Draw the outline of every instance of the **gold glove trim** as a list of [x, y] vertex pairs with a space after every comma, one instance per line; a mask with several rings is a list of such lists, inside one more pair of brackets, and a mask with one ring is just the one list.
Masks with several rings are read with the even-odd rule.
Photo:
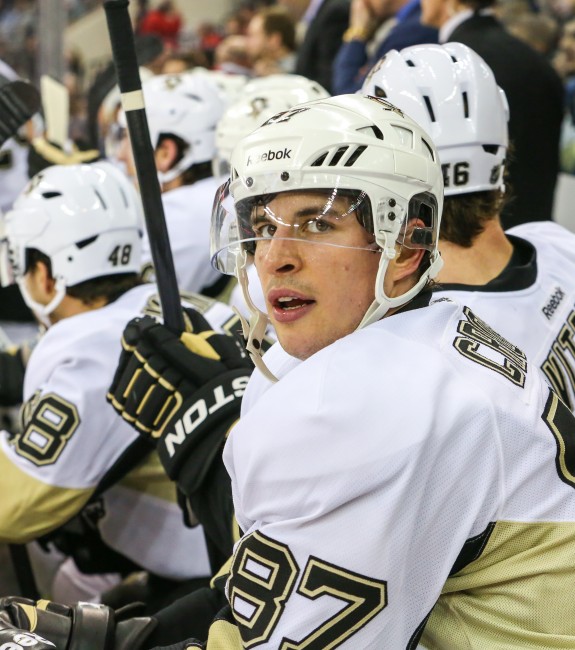
[[181, 335], [180, 339], [185, 346], [193, 353], [197, 354], [206, 358], [218, 361], [221, 359], [220, 355], [217, 353], [207, 340], [210, 337], [215, 333], [212, 329], [196, 334], [185, 332]]

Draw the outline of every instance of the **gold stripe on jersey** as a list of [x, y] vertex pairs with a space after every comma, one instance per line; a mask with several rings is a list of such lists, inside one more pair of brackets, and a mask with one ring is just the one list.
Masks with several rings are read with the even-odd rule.
[[119, 484], [123, 486], [134, 490], [139, 493], [149, 495], [171, 503], [177, 503], [177, 497], [175, 484], [170, 480], [162, 466], [156, 451], [152, 451], [140, 464], [126, 475]]
[[5, 486], [9, 486], [0, 499], [0, 543], [23, 543], [42, 536], [66, 522], [82, 509], [93, 493], [93, 489], [79, 489], [56, 487], [40, 481], [24, 472], [0, 451], [0, 472]]
[[575, 646], [575, 600], [572, 595], [575, 582], [575, 522], [549, 522], [535, 523], [498, 521], [481, 556], [446, 581], [441, 595], [433, 610], [421, 640], [421, 645], [428, 650], [542, 650], [573, 650]]

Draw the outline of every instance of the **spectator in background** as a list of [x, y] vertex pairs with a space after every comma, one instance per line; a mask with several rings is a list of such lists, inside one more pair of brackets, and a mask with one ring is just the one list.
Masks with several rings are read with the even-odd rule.
[[552, 61], [554, 67], [563, 81], [565, 92], [565, 103], [566, 109], [562, 127], [560, 150], [560, 167], [562, 171], [571, 174], [575, 174], [575, 19], [571, 19], [562, 26], [558, 47]]
[[219, 29], [213, 24], [209, 22], [204, 22], [199, 25], [196, 31], [199, 42], [199, 47], [205, 56], [209, 63], [208, 67], [212, 67], [214, 60], [214, 53], [216, 48], [223, 38]]
[[251, 3], [245, 3], [235, 11], [229, 15], [227, 17], [224, 22], [223, 30], [225, 35], [234, 35], [238, 34], [242, 35], [246, 35], [249, 23], [256, 11], [252, 6]]
[[255, 76], [263, 76], [280, 73], [292, 73], [295, 69], [296, 57], [295, 22], [286, 9], [278, 6], [264, 7], [256, 12], [248, 24], [247, 33], [247, 50], [252, 62], [253, 69]]
[[168, 49], [177, 49], [179, 38], [183, 24], [181, 15], [176, 8], [173, 0], [164, 0], [159, 4], [157, 8], [149, 10], [141, 19], [139, 26], [139, 33], [143, 35], [148, 34], [154, 34], [160, 36]]
[[560, 29], [557, 20], [550, 16], [539, 13], [525, 13], [519, 14], [511, 15], [503, 19], [503, 23], [509, 33], [528, 44], [545, 57], [550, 58], [556, 50], [559, 38]]
[[506, 94], [510, 110], [509, 133], [511, 147], [508, 159], [508, 183], [512, 198], [503, 209], [501, 217], [505, 229], [521, 223], [551, 219], [556, 181], [559, 170], [560, 135], [564, 108], [564, 94], [561, 80], [549, 62], [530, 46], [508, 33], [493, 11], [495, 0], [460, 0], [455, 6], [451, 0], [421, 0], [422, 11], [421, 18], [422, 23], [439, 29], [439, 42], [461, 42], [477, 52], [493, 70], [497, 82]]
[[208, 68], [209, 63], [205, 55], [202, 51], [195, 49], [182, 51], [172, 53], [167, 57], [163, 64], [160, 74], [177, 74], [192, 70], [198, 66]]
[[[96, 76], [87, 93], [87, 130], [86, 137], [88, 146], [99, 149], [103, 154], [105, 150], [104, 140], [99, 125], [99, 114], [103, 101], [117, 84], [115, 64], [111, 60], [106, 67]], [[136, 36], [135, 40], [136, 54], [139, 66], [147, 68], [152, 74], [159, 74], [168, 54], [163, 41], [159, 36], [150, 34]]]
[[251, 65], [250, 58], [247, 51], [247, 37], [239, 34], [227, 36], [220, 42], [216, 48], [214, 55], [214, 69], [230, 74], [251, 75]]
[[[379, 59], [391, 49], [400, 50], [405, 47], [423, 43], [437, 43], [437, 29], [419, 24], [421, 10], [419, 0], [352, 0], [348, 28], [343, 35], [343, 43], [339, 49], [333, 65], [331, 90], [333, 94], [351, 93], [359, 90], [368, 72]], [[377, 45], [374, 39], [377, 35], [380, 27], [392, 18], [396, 21], [381, 42]], [[368, 57], [368, 48], [375, 46], [375, 53]]]
[[[343, 35], [348, 26], [350, 7], [350, 0], [307, 0], [305, 10], [299, 23], [302, 29], [303, 37], [297, 49], [295, 72], [317, 82], [329, 91], [331, 87], [332, 68], [335, 57], [341, 45]], [[297, 0], [284, 0], [281, 4], [290, 7]]]

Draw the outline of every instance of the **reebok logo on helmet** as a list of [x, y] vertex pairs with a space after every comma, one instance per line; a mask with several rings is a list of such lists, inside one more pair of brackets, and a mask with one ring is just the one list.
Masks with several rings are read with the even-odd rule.
[[285, 148], [277, 150], [269, 150], [266, 152], [253, 156], [249, 155], [246, 162], [246, 167], [261, 162], [277, 160], [286, 160], [291, 158], [292, 149]]

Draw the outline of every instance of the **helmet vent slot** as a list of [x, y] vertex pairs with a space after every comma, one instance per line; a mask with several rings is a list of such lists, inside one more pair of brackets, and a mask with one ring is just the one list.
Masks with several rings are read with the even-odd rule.
[[436, 120], [431, 102], [428, 96], [424, 95], [423, 98], [431, 121], [435, 123]]
[[344, 166], [346, 167], [352, 167], [361, 155], [367, 148], [367, 146], [363, 145], [358, 147], [355, 150], [345, 163]]
[[48, 199], [54, 198], [62, 196], [61, 192], [54, 191], [50, 191], [48, 192], [43, 192], [42, 195], [43, 198]]
[[375, 93], [375, 96], [379, 98], [387, 98], [387, 94], [384, 89], [380, 86], [376, 85], [374, 89]]
[[339, 162], [348, 149], [350, 147], [346, 146], [338, 148], [334, 155], [331, 159], [328, 164], [330, 166], [336, 166]]
[[467, 118], [469, 117], [469, 105], [467, 92], [464, 91], [462, 94], [464, 109], [464, 117]]
[[358, 132], [363, 133], [367, 131], [371, 131], [372, 135], [374, 135], [377, 139], [382, 140], [384, 140], [383, 132], [374, 124], [371, 125], [367, 127], [363, 127], [358, 129]]
[[103, 199], [100, 193], [95, 189], [94, 190], [94, 191], [100, 202], [102, 206], [106, 211], [107, 209], [107, 205], [105, 201]]
[[487, 153], [489, 153], [495, 155], [497, 154], [499, 147], [498, 145], [482, 145], [483, 150]]
[[120, 189], [120, 194], [121, 194], [124, 205], [127, 208], [129, 208], [129, 202], [127, 197], [123, 189], [121, 187]]
[[412, 67], [416, 67], [415, 63], [410, 59], [407, 59], [406, 62], [407, 66]]
[[317, 167], [322, 166], [322, 165], [327, 157], [329, 152], [326, 152], [322, 154], [310, 165], [313, 167]]
[[428, 153], [431, 160], [435, 160], [435, 158], [432, 147], [431, 146], [426, 140], [422, 138], [422, 142]]
[[98, 235], [91, 237], [76, 243], [75, 245], [78, 249], [82, 249], [96, 241], [98, 239]]

